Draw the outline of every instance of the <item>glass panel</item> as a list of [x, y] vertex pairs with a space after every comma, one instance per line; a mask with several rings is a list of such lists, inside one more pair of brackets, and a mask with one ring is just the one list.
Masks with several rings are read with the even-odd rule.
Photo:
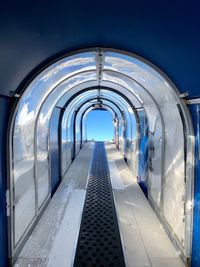
[[[155, 203], [158, 207], [160, 206], [161, 186], [162, 171], [163, 143], [163, 122], [161, 113], [156, 103], [149, 93], [145, 91], [146, 90], [134, 81], [127, 77], [124, 77], [120, 74], [106, 71], [103, 75], [103, 80], [107, 80], [120, 85], [127, 89], [123, 91], [125, 95], [131, 97], [131, 93], [127, 94], [128, 89], [135, 94], [140, 100], [141, 96], [144, 102], [143, 104], [148, 118], [149, 128], [150, 132], [153, 132], [151, 141], [152, 141], [153, 146], [156, 146], [156, 151], [154, 148], [154, 153], [152, 153], [150, 159], [149, 159], [152, 163], [152, 168], [150, 169], [149, 176], [150, 195]], [[155, 126], [155, 117], [156, 119], [156, 129]]]
[[48, 141], [49, 143], [49, 123], [48, 112], [46, 113], [42, 110], [39, 117], [37, 125], [37, 138], [36, 136], [37, 142], [37, 155], [35, 165], [36, 163], [36, 175], [38, 191], [38, 207], [39, 209], [46, 198], [50, 193], [50, 187], [49, 166], [49, 162], [48, 158], [49, 154], [48, 150], [49, 148]]
[[71, 162], [73, 153], [74, 153], [73, 148], [73, 120], [74, 112], [82, 102], [86, 101], [92, 97], [96, 97], [98, 93], [98, 90], [92, 90], [87, 92], [86, 92], [79, 95], [71, 101], [65, 110], [62, 120], [62, 136], [61, 140], [62, 140], [61, 154], [62, 160], [61, 164], [62, 168], [62, 174], [63, 176]]
[[168, 126], [165, 130], [165, 169], [164, 204], [164, 215], [176, 235], [182, 242], [182, 245], [185, 241], [185, 220], [184, 216], [185, 202], [185, 172], [184, 149], [184, 138], [183, 127], [179, 112], [177, 107], [173, 104], [163, 106], [162, 113], [163, 111], [165, 121]]
[[[131, 91], [129, 86], [129, 89], [128, 90], [125, 86], [115, 82], [115, 80], [111, 81], [107, 80], [109, 79], [105, 79], [101, 81], [102, 87], [107, 87], [112, 88], [121, 93], [121, 94], [126, 96], [131, 101], [133, 106], [136, 108], [140, 108], [143, 103], [143, 101], [139, 96], [139, 94], [136, 94], [132, 87]], [[112, 74], [112, 72], [108, 72], [111, 74]], [[142, 90], [144, 90], [143, 88]], [[118, 96], [117, 97], [118, 99]]]
[[159, 74], [159, 71], [148, 65], [143, 61], [134, 57], [117, 53], [109, 52], [105, 52], [105, 60], [104, 69], [111, 70], [118, 72], [125, 75], [129, 76], [140, 84], [154, 96], [158, 103], [162, 101], [163, 102], [173, 103], [177, 103], [175, 95], [169, 82], [165, 79], [163, 75]]
[[[143, 81], [152, 75], [156, 75], [158, 76], [158, 73], [154, 71], [155, 70], [141, 60], [134, 57], [131, 57], [127, 55], [113, 52], [106, 52], [104, 53], [105, 57], [105, 61], [104, 68], [116, 71], [122, 73], [131, 77], [139, 78]], [[160, 77], [159, 77], [162, 81], [163, 79], [164, 78]], [[145, 77], [144, 73], [145, 74], [147, 75]]]
[[139, 134], [138, 132], [137, 134], [137, 124], [135, 114], [132, 109], [133, 108], [129, 108], [129, 112], [131, 121], [131, 130], [132, 128], [131, 135], [131, 163], [130, 167], [132, 171], [135, 176], [136, 177], [137, 177], [137, 173], [138, 159], [137, 160], [138, 152], [138, 146], [139, 138], [138, 140]]
[[62, 120], [62, 134], [61, 143], [62, 141], [61, 151], [62, 163], [61, 161], [62, 171], [62, 176], [63, 176], [71, 163], [73, 155], [73, 124], [70, 123], [73, 121], [69, 120], [66, 119], [68, 119], [68, 115], [69, 109], [67, 108], [64, 113]]
[[[140, 85], [130, 78], [124, 76], [118, 73], [114, 73], [113, 71], [103, 71], [103, 82], [110, 82], [115, 86], [114, 84], [119, 85], [127, 89], [125, 90], [124, 91], [126, 96], [129, 97], [130, 92], [131, 93], [135, 95], [141, 103], [148, 101], [148, 95], [149, 95], [144, 88], [140, 87], [142, 86]], [[129, 94], [127, 96], [127, 90], [129, 90]]]
[[[133, 171], [132, 160], [132, 127], [131, 114], [129, 113], [132, 113], [134, 117], [133, 111], [128, 102], [122, 97], [116, 93], [106, 90], [101, 90], [101, 95], [102, 95], [110, 99], [118, 105], [120, 106], [124, 113], [124, 120], [122, 123], [123, 127], [123, 131], [121, 131], [121, 135], [123, 132], [123, 134], [120, 139], [122, 143], [124, 144], [120, 146], [122, 147], [123, 145], [124, 149], [124, 155], [127, 159], [128, 164]], [[123, 139], [125, 136], [125, 142]]]
[[[42, 204], [47, 197], [50, 193], [50, 181], [49, 166], [48, 168], [49, 162], [49, 149], [48, 145], [49, 139], [49, 132], [48, 132], [51, 115], [56, 104], [63, 95], [66, 101], [73, 95], [76, 88], [80, 89], [83, 83], [85, 87], [85, 81], [90, 81], [95, 79], [96, 75], [94, 72], [88, 72], [75, 76], [77, 77], [70, 78], [65, 82], [56, 88], [48, 97], [45, 101], [41, 109], [37, 123], [36, 128], [37, 126], [37, 140], [36, 169], [36, 173], [38, 189], [38, 208], [40, 208]], [[66, 91], [68, 92], [67, 97], [65, 96]], [[63, 152], [65, 156], [65, 148]]]
[[160, 118], [155, 115], [153, 115], [153, 113], [150, 108], [146, 108], [146, 112], [150, 112], [151, 116], [151, 122], [149, 125], [149, 192], [152, 198], [158, 206], [160, 206], [161, 198], [161, 185], [162, 187], [161, 180], [161, 165], [162, 167], [160, 160], [162, 157], [163, 152], [162, 148], [162, 124], [160, 120]]
[[147, 117], [144, 109], [142, 108], [141, 108], [137, 110], [137, 113], [139, 121], [139, 131], [140, 137], [139, 135], [138, 154], [138, 172], [137, 176], [138, 182], [140, 185], [145, 194], [148, 195], [148, 189], [149, 163], [149, 158], [148, 153], [149, 147], [149, 141], [148, 136], [149, 134]]
[[121, 119], [119, 122], [119, 149], [122, 154], [125, 158], [126, 155], [125, 154], [125, 123], [124, 112]]
[[[116, 89], [130, 99], [135, 107], [144, 106], [148, 118], [150, 150], [149, 193], [154, 203], [160, 207], [161, 193], [164, 192], [164, 216], [180, 241], [184, 241], [184, 222], [182, 214], [184, 209], [183, 199], [185, 195], [184, 186], [184, 172], [185, 168], [184, 157], [184, 143], [182, 122], [176, 104], [180, 102], [178, 95], [172, 85], [155, 69], [138, 58], [113, 52], [104, 52], [105, 57], [101, 85]], [[39, 207], [49, 193], [48, 152], [48, 130], [50, 117], [54, 106], [59, 102], [62, 106], [76, 90], [85, 88], [90, 84], [97, 85], [96, 77], [96, 52], [84, 52], [62, 59], [53, 64], [43, 71], [30, 83], [19, 102], [18, 109], [13, 130], [13, 168], [14, 214], [14, 237], [16, 245], [35, 215], [35, 201], [34, 158], [34, 136], [35, 122], [42, 104], [45, 101], [38, 118], [37, 127], [37, 145], [36, 149], [37, 157], [35, 173], [38, 178], [38, 201]], [[83, 94], [69, 104], [63, 117], [62, 124], [62, 154], [63, 160], [62, 173], [66, 171], [73, 154], [73, 129], [74, 111], [84, 101], [97, 94], [93, 91]], [[135, 134], [133, 126], [135, 122], [127, 104], [121, 96], [106, 91], [101, 93], [113, 100], [124, 113], [124, 119], [118, 110], [119, 120], [120, 150], [124, 150], [124, 145], [132, 151]], [[124, 144], [125, 129], [128, 143]], [[127, 156], [129, 160], [134, 159], [128, 152]], [[163, 187], [161, 179], [163, 175], [165, 180]], [[165, 169], [161, 174], [163, 161]], [[74, 86], [73, 91], [65, 93]], [[77, 130], [77, 141], [80, 135]], [[165, 151], [163, 144], [165, 139]], [[173, 139], [174, 133], [177, 138]], [[48, 99], [45, 98], [52, 93]], [[173, 110], [173, 119], [171, 116]]]
[[[93, 91], [90, 91], [86, 93], [88, 94], [86, 95], [90, 96], [87, 103], [84, 104], [80, 109], [77, 115], [76, 120], [76, 152], [78, 152], [80, 148], [80, 127], [82, 114], [93, 104], [95, 104], [95, 98], [93, 101], [92, 97], [98, 97], [98, 91], [96, 91], [94, 95]], [[105, 108], [109, 109], [108, 108], [108, 106], [111, 106], [115, 111], [117, 109], [117, 114], [118, 113], [119, 113], [118, 109], [116, 107], [116, 106], [111, 103], [111, 102], [103, 100], [103, 104], [106, 104]], [[113, 111], [111, 110], [113, 117], [115, 116]], [[85, 102], [87, 98], [83, 100]], [[84, 130], [84, 127], [83, 128]]]
[[[134, 128], [136, 132], [136, 127], [135, 129], [136, 124], [135, 120], [135, 116], [132, 109], [125, 99], [116, 93], [113, 92], [108, 90], [103, 89], [100, 94], [110, 99], [118, 105], [124, 112], [126, 128], [124, 128], [124, 126], [123, 122], [121, 122], [119, 127], [120, 145], [120, 149], [125, 149], [126, 153], [123, 155], [127, 158], [127, 162], [132, 171], [136, 174], [137, 160], [136, 162], [137, 137], [133, 142], [132, 137], [132, 132]], [[129, 98], [128, 98], [132, 103], [132, 104], [137, 106], [140, 105], [141, 107], [141, 105], [135, 97], [135, 96], [129, 93]], [[126, 137], [126, 142], [124, 143], [123, 137], [125, 133]], [[123, 94], [125, 90], [126, 89], [123, 89]], [[132, 101], [133, 99], [134, 97], [134, 101]], [[133, 122], [132, 120], [134, 120], [134, 124]]]
[[70, 153], [67, 151], [71, 150], [69, 148], [70, 147], [72, 146], [70, 144], [68, 148], [68, 146], [68, 142], [67, 142], [70, 137], [68, 137], [69, 133], [67, 130], [66, 120], [67, 114], [67, 112], [66, 111], [63, 115], [61, 129], [61, 158], [62, 156], [61, 165], [61, 175], [63, 176], [65, 173], [67, 169], [71, 162], [72, 157], [71, 156], [71, 151]]
[[[35, 202], [34, 159], [34, 136], [35, 122], [40, 106], [49, 93], [59, 84], [67, 78], [79, 72], [84, 72], [96, 69], [95, 57], [95, 53], [81, 53], [61, 60], [52, 65], [39, 74], [29, 85], [21, 98], [17, 107], [17, 112], [13, 128], [13, 184], [14, 198], [13, 200], [15, 208], [14, 213], [14, 232], [15, 246], [35, 216]], [[46, 121], [50, 113], [47, 116], [42, 112], [38, 122], [39, 124], [37, 129], [38, 133], [37, 147], [38, 157], [37, 168], [36, 173], [39, 177], [38, 184], [43, 185], [40, 192], [39, 189], [39, 204], [42, 203], [48, 191], [48, 167], [47, 142], [48, 138]], [[71, 79], [70, 83], [72, 87], [74, 85]], [[92, 79], [95, 80], [97, 76], [93, 76]], [[74, 83], [78, 80], [75, 78]]]
[[15, 208], [14, 211], [14, 244], [15, 246], [31, 222], [35, 215], [35, 193], [34, 170], [34, 150], [33, 137], [32, 139], [34, 129], [33, 112], [31, 108], [31, 104], [27, 98], [24, 102], [24, 107], [20, 114], [15, 121], [15, 127], [13, 131], [13, 187], [14, 193], [13, 200]]
[[[88, 103], [88, 101], [86, 104], [82, 106], [77, 114], [76, 119], [76, 151], [77, 153], [80, 149], [81, 143], [81, 118], [84, 111], [92, 105], [92, 103]], [[83, 131], [83, 126], [82, 129]]]
[[[51, 91], [65, 80], [70, 77], [76, 74], [80, 74], [81, 72], [94, 71], [96, 70], [95, 52], [89, 53], [82, 53], [78, 54], [62, 59], [55, 63], [50, 66], [39, 74], [36, 79], [33, 80], [27, 88], [23, 95], [22, 99], [27, 98], [25, 99], [32, 98], [32, 105], [34, 105], [34, 111], [33, 115], [37, 115], [38, 110], [41, 104]], [[18, 109], [20, 110], [22, 109], [21, 104], [21, 100]]]

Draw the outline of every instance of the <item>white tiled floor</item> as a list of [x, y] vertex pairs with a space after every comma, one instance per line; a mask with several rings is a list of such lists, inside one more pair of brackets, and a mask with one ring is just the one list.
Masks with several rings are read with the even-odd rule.
[[123, 159], [120, 153], [113, 144], [108, 143], [106, 147], [112, 185], [121, 236], [125, 257], [127, 267], [143, 267], [147, 266], [156, 267], [183, 267], [184, 265], [164, 230], [157, 217], [154, 213], [138, 184], [137, 183], [136, 179], [130, 171]]

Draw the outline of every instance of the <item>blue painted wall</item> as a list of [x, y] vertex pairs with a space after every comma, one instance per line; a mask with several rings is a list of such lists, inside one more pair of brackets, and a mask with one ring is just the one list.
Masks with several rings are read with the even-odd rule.
[[54, 193], [58, 186], [61, 180], [60, 171], [60, 160], [59, 141], [60, 136], [59, 129], [59, 120], [61, 112], [61, 109], [56, 107], [53, 112], [50, 123], [50, 144], [51, 164], [51, 190], [52, 194]]
[[200, 127], [200, 105], [192, 105], [190, 108], [191, 111], [194, 124], [195, 142], [195, 169], [194, 190], [194, 204], [193, 233], [193, 237], [192, 256], [192, 267], [200, 267], [200, 139], [199, 141], [200, 133], [199, 131]]
[[1, 117], [0, 122], [0, 171], [0, 267], [6, 267], [7, 265], [7, 260], [8, 256], [7, 249], [7, 237], [6, 216], [6, 174], [7, 176], [6, 169], [6, 132], [8, 120], [10, 103], [9, 104], [9, 99], [0, 97], [0, 113]]
[[147, 198], [148, 188], [148, 127], [146, 115], [144, 110], [140, 110], [142, 111], [138, 111], [138, 113], [140, 124], [140, 136], [139, 151], [138, 170], [138, 175], [137, 179], [140, 186]]

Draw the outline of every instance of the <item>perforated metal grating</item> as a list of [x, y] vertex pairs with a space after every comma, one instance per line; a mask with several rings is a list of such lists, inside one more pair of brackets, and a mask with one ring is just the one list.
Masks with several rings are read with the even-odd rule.
[[74, 264], [74, 267], [111, 267], [109, 266], [121, 267], [125, 266], [123, 254], [119, 232], [116, 214], [112, 192], [109, 174], [108, 166], [104, 144], [103, 142], [96, 142], [95, 145], [90, 169], [88, 186], [80, 230]]

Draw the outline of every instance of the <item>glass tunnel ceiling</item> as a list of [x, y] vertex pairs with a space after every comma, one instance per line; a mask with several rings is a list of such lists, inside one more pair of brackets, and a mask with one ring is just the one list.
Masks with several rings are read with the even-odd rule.
[[[92, 52], [84, 52], [62, 59], [50, 66], [38, 75], [36, 79], [33, 80], [26, 90], [23, 95], [22, 101], [19, 101], [18, 108], [23, 111], [21, 115], [18, 113], [16, 117], [16, 123], [24, 118], [22, 118], [23, 114], [29, 114], [25, 119], [35, 120], [39, 111], [43, 105], [43, 114], [47, 114], [44, 106], [48, 107], [48, 114], [50, 114], [56, 104], [63, 107], [71, 95], [85, 88], [99, 86], [112, 88], [127, 96], [133, 103], [136, 108], [141, 106], [141, 102], [144, 106], [154, 106], [159, 104], [161, 107], [163, 103], [180, 103], [180, 100], [172, 83], [161, 75], [152, 67], [139, 59], [138, 58], [115, 52], [106, 52], [102, 51]], [[62, 97], [67, 92], [66, 97]], [[130, 91], [132, 94], [130, 97]]]
[[[45, 178], [36, 164], [40, 161], [47, 165], [46, 179], [48, 179], [49, 128], [52, 112], [56, 106], [64, 109], [62, 121], [63, 125], [71, 121], [74, 111], [78, 111], [77, 116], [79, 121], [81, 116], [85, 112], [84, 119], [88, 112], [96, 107], [91, 105], [102, 100], [102, 107], [107, 109], [122, 122], [123, 120], [123, 113], [127, 122], [131, 125], [132, 116], [135, 115], [137, 120], [137, 110], [144, 108], [148, 121], [150, 139], [155, 147], [155, 155], [152, 161], [154, 172], [150, 173], [151, 184], [150, 193], [152, 199], [160, 213], [164, 214], [166, 221], [174, 231], [179, 241], [184, 243], [182, 250], [184, 255], [189, 254], [191, 238], [185, 233], [191, 230], [191, 208], [186, 209], [186, 226], [176, 227], [181, 223], [181, 212], [176, 205], [176, 201], [173, 202], [173, 207], [169, 205], [169, 194], [172, 199], [176, 200], [176, 193], [180, 187], [179, 180], [186, 176], [186, 181], [191, 183], [193, 175], [193, 152], [192, 127], [191, 120], [186, 107], [173, 83], [159, 70], [141, 58], [131, 54], [127, 54], [109, 49], [96, 49], [89, 51], [80, 52], [59, 60], [42, 71], [28, 86], [18, 101], [12, 123], [13, 133], [10, 137], [10, 144], [12, 144], [12, 137], [15, 141], [11, 153], [14, 160], [11, 168], [11, 184], [16, 182], [20, 175], [20, 160], [27, 161], [33, 176], [37, 173], [38, 181]], [[35, 210], [40, 210], [46, 196], [51, 190], [47, 184], [45, 191], [40, 191], [38, 182], [38, 198], [36, 202], [32, 201], [33, 205], [38, 205]], [[188, 152], [186, 162], [186, 174], [184, 164], [184, 154], [183, 150], [185, 145]], [[183, 124], [180, 114], [180, 109], [185, 119], [186, 137], [183, 132]], [[186, 193], [188, 201], [192, 199], [191, 185]], [[17, 143], [26, 145], [21, 146], [22, 156], [18, 153]], [[23, 233], [19, 233], [15, 238], [15, 246]], [[172, 182], [172, 176], [177, 176], [177, 182]], [[163, 187], [162, 177], [165, 177], [165, 187]], [[181, 163], [176, 167], [176, 161]], [[29, 214], [31, 219], [35, 214]], [[35, 130], [28, 132], [30, 128]], [[180, 219], [179, 222], [175, 215]]]

